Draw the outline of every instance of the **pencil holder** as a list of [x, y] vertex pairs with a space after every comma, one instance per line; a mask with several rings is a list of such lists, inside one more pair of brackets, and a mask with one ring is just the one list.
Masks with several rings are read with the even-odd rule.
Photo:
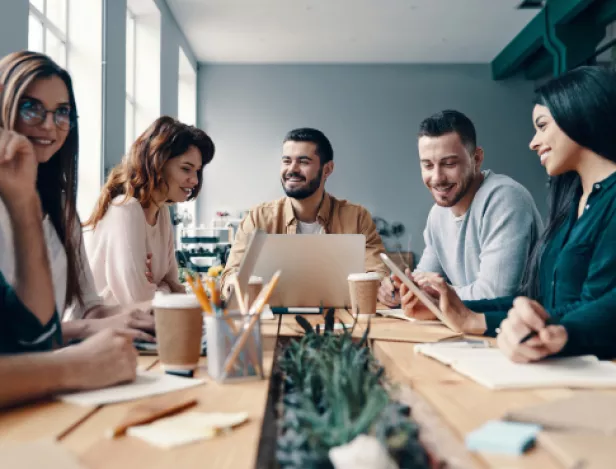
[[[260, 319], [234, 311], [223, 315], [206, 315], [205, 320], [207, 335], [207, 366], [209, 376], [219, 382], [225, 382], [248, 378], [263, 379], [263, 365], [262, 340], [260, 324]], [[242, 337], [249, 327], [252, 320], [254, 323], [251, 330], [242, 341]]]

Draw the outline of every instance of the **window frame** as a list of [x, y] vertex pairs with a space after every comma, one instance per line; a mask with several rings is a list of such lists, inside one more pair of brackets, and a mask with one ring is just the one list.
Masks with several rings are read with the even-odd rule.
[[[137, 22], [136, 15], [127, 6], [126, 11], [127, 21], [132, 21], [133, 26], [131, 31], [132, 35], [132, 63], [130, 64], [132, 71], [132, 80], [131, 87], [133, 92], [132, 96], [128, 91], [128, 82], [125, 91], [126, 102], [131, 105], [132, 113], [132, 128], [129, 130], [125, 124], [126, 131], [130, 130], [130, 138], [126, 138], [127, 142], [133, 142], [136, 137], [136, 127], [137, 105], [136, 95], [137, 81], [137, 58]], [[129, 42], [127, 37], [126, 44], [130, 43]], [[128, 62], [126, 65], [128, 71]]]
[[64, 0], [66, 5], [65, 12], [65, 19], [66, 32], [64, 32], [55, 24], [51, 20], [47, 15], [47, 6], [48, 0], [43, 0], [43, 11], [41, 11], [29, 1], [29, 14], [42, 24], [43, 29], [42, 40], [42, 52], [48, 55], [47, 46], [47, 33], [48, 31], [62, 43], [64, 47], [64, 63], [63, 68], [68, 68], [69, 51], [70, 43], [68, 32], [68, 28], [70, 12], [70, 0]]

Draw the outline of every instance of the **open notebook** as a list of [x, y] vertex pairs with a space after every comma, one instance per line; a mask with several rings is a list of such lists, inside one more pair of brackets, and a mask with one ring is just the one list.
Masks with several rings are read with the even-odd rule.
[[95, 390], [78, 392], [58, 395], [57, 398], [68, 403], [86, 406], [94, 406], [114, 403], [138, 399], [146, 397], [164, 394], [175, 391], [185, 389], [203, 384], [205, 381], [201, 379], [192, 379], [173, 376], [165, 374], [161, 372], [149, 371], [138, 371], [136, 380], [132, 382]]
[[498, 349], [469, 346], [463, 346], [459, 343], [445, 344], [422, 344], [415, 346], [415, 351], [438, 360], [448, 365], [461, 374], [490, 389], [542, 388], [559, 387], [586, 388], [616, 388], [616, 364], [609, 361], [601, 361], [593, 356], [585, 356], [547, 359], [540, 362], [527, 364], [518, 364], [511, 361], [501, 353]]

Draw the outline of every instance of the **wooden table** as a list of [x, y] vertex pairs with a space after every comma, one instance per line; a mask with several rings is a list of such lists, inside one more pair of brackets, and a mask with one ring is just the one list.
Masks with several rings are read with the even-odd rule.
[[[79, 457], [84, 466], [91, 469], [104, 468], [155, 469], [205, 467], [228, 468], [254, 468], [269, 386], [268, 380], [220, 385], [208, 379], [204, 367], [207, 359], [203, 359], [195, 376], [207, 379], [204, 385], [177, 392], [178, 398], [199, 398], [199, 411], [249, 412], [249, 422], [229, 434], [206, 441], [168, 450], [157, 449], [133, 437], [109, 439], [104, 435], [107, 430], [122, 420], [134, 402], [87, 408], [54, 401], [41, 402], [6, 411], [0, 413], [0, 445], [15, 441], [30, 441], [44, 437], [57, 439], [63, 446]], [[408, 385], [426, 401], [460, 445], [466, 434], [491, 419], [498, 419], [508, 410], [548, 400], [571, 396], [574, 391], [566, 389], [519, 391], [491, 391], [463, 377], [442, 364], [423, 356], [414, 354], [411, 343], [375, 341], [372, 345], [376, 356], [386, 368], [388, 375], [393, 381]], [[541, 446], [520, 458], [508, 458], [485, 455], [473, 455], [469, 458], [477, 467], [507, 469], [520, 468], [562, 469]], [[269, 377], [274, 359], [274, 351], [278, 334], [289, 336], [302, 334], [292, 315], [263, 323], [264, 347], [264, 370]], [[157, 357], [140, 357], [140, 366], [145, 369], [159, 370]], [[323, 323], [323, 317], [307, 314], [307, 319], [313, 324]], [[351, 318], [346, 311], [338, 311], [337, 316], [345, 323]], [[365, 327], [363, 321], [358, 327]]]

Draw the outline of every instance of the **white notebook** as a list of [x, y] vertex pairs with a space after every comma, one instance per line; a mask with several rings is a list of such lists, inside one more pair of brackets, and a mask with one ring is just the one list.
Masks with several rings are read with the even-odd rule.
[[547, 359], [539, 362], [527, 364], [519, 364], [511, 361], [495, 348], [488, 348], [468, 347], [452, 344], [450, 346], [442, 343], [437, 345], [431, 344], [421, 344], [415, 347], [415, 351], [436, 359], [448, 365], [461, 374], [490, 389], [552, 388], [557, 387], [586, 388], [616, 388], [616, 364], [609, 361], [600, 361], [594, 356], [583, 356]]
[[165, 374], [161, 372], [145, 371], [138, 371], [136, 380], [133, 382], [96, 390], [65, 394], [57, 396], [58, 399], [68, 403], [86, 406], [94, 406], [114, 403], [138, 399], [151, 396], [163, 394], [174, 391], [185, 389], [199, 385], [205, 382], [204, 380], [178, 377]]

